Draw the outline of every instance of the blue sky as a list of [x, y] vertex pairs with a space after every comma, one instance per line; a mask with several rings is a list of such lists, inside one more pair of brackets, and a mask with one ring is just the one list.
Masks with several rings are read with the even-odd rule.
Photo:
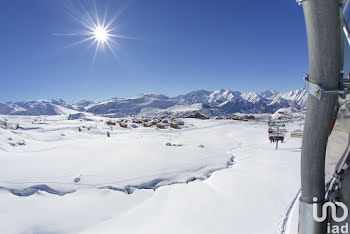
[[[200, 89], [213, 90], [221, 88], [243, 91], [259, 91], [270, 89], [285, 91], [303, 87], [302, 77], [308, 70], [307, 45], [305, 27], [302, 8], [293, 0], [244, 1], [182, 0], [169, 0], [97, 1], [97, 8], [102, 12], [108, 7], [110, 14], [121, 8], [126, 8], [114, 24], [120, 26], [117, 32], [136, 39], [117, 39], [118, 46], [116, 50], [119, 60], [107, 51], [98, 53], [93, 64], [94, 49], [89, 48], [89, 43], [83, 43], [73, 47], [65, 48], [70, 44], [76, 42], [79, 38], [72, 36], [58, 36], [54, 33], [74, 33], [84, 29], [66, 12], [77, 13], [67, 1], [25, 0], [3, 0], [0, 9], [1, 46], [0, 67], [1, 90], [0, 101], [12, 101], [37, 99], [61, 98], [69, 101], [87, 99], [98, 101], [116, 97], [129, 97], [144, 93], [160, 93], [173, 96]], [[78, 1], [74, 0], [73, 5], [78, 6]], [[82, 1], [83, 5], [90, 3]]]

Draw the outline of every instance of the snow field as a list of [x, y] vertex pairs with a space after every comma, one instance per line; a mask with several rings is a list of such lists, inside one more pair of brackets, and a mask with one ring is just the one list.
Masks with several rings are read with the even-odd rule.
[[[280, 233], [288, 208], [299, 188], [299, 167], [301, 139], [287, 137], [285, 143], [279, 145], [280, 150], [276, 151], [274, 145], [269, 142], [267, 136], [267, 123], [259, 122], [245, 122], [229, 120], [201, 120], [185, 119], [185, 127], [181, 129], [169, 129], [141, 128], [125, 129], [117, 127], [111, 129], [99, 120], [93, 121], [66, 120], [61, 116], [50, 117], [37, 129], [13, 131], [0, 129], [0, 152], [0, 184], [5, 189], [0, 190], [0, 226], [7, 233], [165, 233]], [[70, 192], [62, 196], [39, 190], [27, 196], [15, 196], [8, 190], [13, 189], [20, 191], [34, 185], [46, 185], [58, 192]], [[31, 117], [6, 117], [11, 122], [19, 122], [24, 129], [32, 125]], [[18, 146], [9, 146], [7, 138], [15, 136], [26, 141], [26, 145]], [[89, 130], [77, 131], [78, 125], [97, 125]], [[298, 123], [289, 123], [286, 128], [290, 131], [299, 128]], [[167, 142], [183, 146], [165, 146]], [[106, 136], [106, 130], [110, 131], [111, 137]], [[77, 178], [81, 179], [77, 182], [73, 181]]]

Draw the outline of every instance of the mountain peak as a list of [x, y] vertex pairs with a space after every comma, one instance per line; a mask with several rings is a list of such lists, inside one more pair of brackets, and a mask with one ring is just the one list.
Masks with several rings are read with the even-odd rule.
[[279, 92], [275, 90], [267, 90], [260, 92], [260, 93], [259, 95], [264, 98], [269, 99], [274, 97], [279, 94]]

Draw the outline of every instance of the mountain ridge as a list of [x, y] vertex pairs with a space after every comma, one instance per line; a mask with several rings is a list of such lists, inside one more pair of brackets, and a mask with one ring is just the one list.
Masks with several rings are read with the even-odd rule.
[[145, 93], [131, 98], [113, 98], [105, 101], [94, 103], [91, 101], [84, 100], [76, 102], [67, 102], [61, 99], [36, 100], [15, 102], [0, 103], [0, 114], [11, 115], [55, 115], [79, 112], [87, 112], [100, 115], [114, 116], [119, 117], [133, 115], [158, 113], [169, 114], [178, 113], [187, 114], [195, 111], [203, 113], [211, 113], [214, 115], [226, 115], [234, 113], [272, 113], [281, 108], [291, 107], [298, 111], [305, 110], [306, 104], [307, 92], [302, 88], [293, 91], [283, 92], [271, 91], [267, 90], [260, 92], [244, 92], [234, 91], [227, 89], [221, 89], [213, 91], [201, 90], [193, 91], [184, 95], [180, 95], [175, 97], [170, 97], [160, 94]]

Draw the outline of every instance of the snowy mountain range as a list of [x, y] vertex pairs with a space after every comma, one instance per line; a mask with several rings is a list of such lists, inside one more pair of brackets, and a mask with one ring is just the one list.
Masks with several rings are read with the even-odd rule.
[[95, 114], [118, 117], [134, 115], [168, 115], [172, 114], [183, 115], [195, 112], [199, 112], [210, 116], [221, 115], [228, 115], [234, 113], [272, 113], [281, 108], [291, 107], [297, 111], [300, 111], [306, 108], [306, 102], [307, 94], [304, 89], [286, 92], [269, 91], [257, 92], [249, 92], [243, 93], [226, 89], [221, 89], [214, 91], [199, 90], [191, 92], [185, 95], [181, 95], [176, 97], [168, 97], [164, 95], [156, 94], [144, 94], [131, 98], [124, 99], [120, 98], [114, 98], [103, 102], [95, 103], [88, 101], [82, 101], [70, 103], [63, 100], [43, 100], [0, 103], [0, 114], [13, 115], [51, 115], [68, 114], [80, 112], [87, 112]]

